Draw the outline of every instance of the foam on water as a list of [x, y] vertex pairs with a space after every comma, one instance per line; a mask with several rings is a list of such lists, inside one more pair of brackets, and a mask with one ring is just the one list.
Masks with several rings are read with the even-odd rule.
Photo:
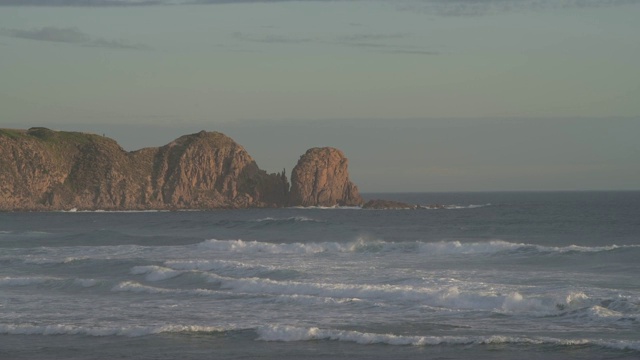
[[435, 288], [401, 285], [374, 284], [370, 285], [364, 284], [324, 283], [289, 281], [280, 281], [258, 278], [232, 278], [206, 273], [211, 282], [219, 283], [222, 289], [231, 289], [237, 292], [253, 294], [289, 295], [362, 300], [381, 301], [392, 303], [405, 302], [425, 306], [461, 309], [468, 309], [503, 312], [524, 312], [536, 314], [558, 314], [557, 301], [553, 298], [526, 297], [517, 292], [506, 294], [500, 294], [483, 291], [460, 290], [457, 286]]
[[159, 266], [136, 266], [131, 269], [131, 274], [137, 275], [146, 274], [145, 279], [149, 281], [160, 281], [170, 279], [181, 275], [184, 271], [179, 271], [172, 269]]
[[0, 334], [17, 335], [80, 335], [97, 336], [101, 337], [106, 336], [116, 336], [137, 337], [163, 333], [190, 333], [194, 332], [209, 333], [224, 332], [230, 330], [218, 327], [191, 325], [184, 325], [144, 326], [108, 327], [91, 327], [61, 324], [51, 325], [11, 324], [0, 324]]
[[213, 271], [219, 273], [223, 273], [236, 276], [255, 276], [263, 273], [275, 271], [281, 269], [277, 267], [255, 264], [249, 264], [237, 261], [225, 260], [169, 260], [164, 263], [165, 266], [172, 269], [186, 271]]
[[544, 337], [506, 336], [502, 335], [480, 336], [407, 336], [391, 334], [384, 334], [332, 329], [322, 329], [315, 327], [306, 328], [282, 325], [261, 326], [257, 330], [258, 340], [267, 341], [279, 341], [286, 342], [301, 341], [324, 340], [353, 342], [360, 344], [374, 344], [426, 346], [441, 345], [475, 345], [498, 344], [550, 345], [567, 346], [581, 346], [588, 345], [625, 350], [640, 350], [640, 341], [605, 340], [599, 339], [563, 339]]
[[318, 220], [311, 218], [303, 216], [294, 216], [296, 217], [280, 218], [268, 217], [255, 220], [255, 222], [279, 223], [304, 222], [314, 222], [321, 223], [325, 221]]
[[398, 346], [475, 345], [505, 344], [518, 345], [549, 345], [566, 347], [579, 346], [592, 346], [619, 350], [640, 351], [640, 341], [626, 340], [613, 340], [589, 338], [570, 338], [564, 339], [548, 337], [509, 336], [503, 335], [463, 336], [432, 336], [384, 334], [349, 330], [329, 329], [324, 329], [316, 327], [300, 327], [284, 325], [265, 325], [252, 328], [244, 328], [231, 325], [227, 326], [211, 326], [170, 324], [154, 326], [124, 326], [120, 327], [106, 326], [83, 326], [68, 324], [36, 325], [32, 324], [6, 324], [0, 324], [0, 334], [9, 335], [40, 335], [44, 336], [77, 335], [100, 337], [112, 336], [131, 337], [138, 337], [166, 333], [200, 333], [204, 334], [223, 333], [233, 331], [254, 330], [259, 341], [276, 342], [323, 341], [334, 341], [351, 342], [363, 345], [382, 344]]
[[390, 242], [379, 240], [371, 240], [361, 237], [351, 242], [289, 243], [277, 243], [237, 240], [219, 240], [215, 239], [207, 240], [198, 244], [200, 248], [219, 251], [250, 253], [295, 254], [338, 253], [365, 252], [396, 252], [409, 253], [414, 252], [426, 255], [458, 255], [491, 254], [504, 252], [523, 251], [545, 253], [585, 253], [604, 252], [622, 249], [640, 249], [640, 245], [615, 245], [595, 247], [590, 247], [573, 245], [562, 247], [555, 247], [509, 242], [501, 240], [492, 240], [480, 242], [445, 241], [433, 242]]
[[39, 276], [32, 277], [0, 277], [0, 286], [25, 286], [43, 284], [47, 282], [58, 281], [64, 280], [60, 278]]

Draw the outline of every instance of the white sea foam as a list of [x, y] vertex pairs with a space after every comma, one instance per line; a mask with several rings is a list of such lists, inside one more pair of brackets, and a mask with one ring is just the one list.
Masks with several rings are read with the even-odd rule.
[[149, 281], [160, 281], [170, 279], [180, 275], [184, 272], [172, 269], [159, 266], [136, 266], [131, 269], [131, 274], [137, 275], [146, 274], [145, 279]]
[[178, 294], [200, 296], [210, 296], [215, 295], [221, 292], [212, 290], [204, 289], [172, 289], [149, 286], [141, 284], [136, 282], [130, 281], [124, 281], [114, 286], [111, 290], [115, 292], [128, 292], [150, 294]]
[[640, 341], [607, 340], [599, 339], [563, 339], [544, 337], [506, 336], [502, 335], [480, 336], [420, 336], [384, 334], [332, 329], [322, 329], [315, 327], [306, 328], [282, 325], [270, 325], [257, 328], [258, 340], [267, 341], [280, 341], [285, 342], [319, 340], [343, 341], [361, 344], [374, 344], [426, 346], [443, 345], [474, 345], [497, 344], [518, 344], [539, 345], [543, 344], [565, 346], [580, 346], [589, 345], [624, 350], [640, 350]]
[[76, 278], [78, 279], [74, 279], [74, 284], [84, 287], [92, 287], [97, 285], [98, 284], [97, 280], [93, 279], [86, 279]]
[[49, 325], [13, 324], [0, 324], [0, 334], [21, 335], [78, 335], [101, 336], [117, 336], [136, 337], [164, 333], [206, 332], [204, 333], [222, 332], [230, 330], [218, 327], [191, 325], [169, 325], [148, 327], [140, 326], [116, 327], [91, 327], [61, 324]]
[[220, 251], [236, 252], [259, 253], [284, 254], [303, 254], [327, 252], [329, 251], [336, 252], [342, 252], [343, 244], [335, 243], [309, 243], [305, 244], [301, 243], [278, 244], [254, 241], [232, 240], [218, 240], [212, 239], [199, 244], [200, 247], [211, 250]]
[[301, 216], [294, 216], [296, 217], [280, 218], [275, 218], [271, 217], [263, 218], [255, 220], [255, 222], [308, 222], [316, 222], [320, 223], [324, 221], [314, 219], [312, 218]]
[[234, 240], [207, 240], [198, 244], [200, 248], [217, 251], [253, 253], [288, 254], [344, 253], [357, 252], [416, 252], [426, 255], [459, 255], [490, 254], [508, 251], [516, 251], [520, 250], [537, 251], [542, 253], [595, 252], [601, 252], [629, 248], [640, 248], [640, 245], [627, 245], [621, 246], [615, 245], [599, 247], [589, 247], [573, 245], [562, 247], [552, 247], [521, 243], [514, 243], [501, 240], [494, 240], [478, 242], [462, 242], [457, 240], [451, 241], [427, 242], [418, 241], [412, 242], [388, 242], [380, 240], [370, 240], [363, 237], [350, 242], [288, 243], [274, 243], [254, 241]]
[[43, 265], [54, 264], [67, 264], [78, 261], [86, 260], [89, 258], [83, 257], [67, 257], [61, 258], [39, 257], [29, 257], [24, 259], [24, 263], [31, 264]]
[[237, 261], [223, 260], [171, 260], [164, 263], [165, 266], [172, 269], [184, 271], [212, 271], [225, 274], [237, 276], [255, 276], [259, 274], [277, 270], [279, 269], [278, 267], [255, 264], [249, 264]]
[[528, 313], [545, 315], [558, 313], [557, 303], [552, 299], [524, 296], [517, 292], [506, 294], [501, 294], [479, 291], [469, 291], [461, 290], [455, 286], [429, 288], [416, 286], [377, 284], [373, 285], [332, 283], [309, 283], [293, 281], [280, 281], [258, 278], [233, 278], [220, 276], [216, 274], [204, 274], [212, 282], [219, 283], [222, 289], [230, 289], [236, 292], [252, 294], [262, 294], [298, 296], [309, 296], [336, 299], [349, 299], [355, 301], [365, 300], [389, 303], [408, 302], [415, 306], [426, 306], [459, 309], [469, 309], [513, 313]]
[[447, 209], [454, 209], [452, 210], [459, 209], [471, 209], [480, 208], [488, 206], [492, 206], [491, 205], [490, 203], [486, 204], [482, 204], [460, 205], [452, 204], [448, 205], [444, 205], [444, 208]]

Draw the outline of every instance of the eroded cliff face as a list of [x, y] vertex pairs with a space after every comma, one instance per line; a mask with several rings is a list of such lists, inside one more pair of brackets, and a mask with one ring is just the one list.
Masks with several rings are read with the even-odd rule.
[[99, 135], [71, 132], [60, 132], [42, 128], [34, 128], [27, 130], [0, 130], [0, 210], [36, 210], [103, 209], [107, 210], [268, 207], [283, 206], [287, 204], [288, 183], [285, 174], [268, 174], [259, 168], [244, 148], [225, 135], [215, 132], [202, 132], [181, 137], [169, 144], [159, 148], [148, 148], [133, 152], [126, 152], [113, 140]]
[[360, 206], [363, 202], [359, 192], [357, 186], [350, 181], [348, 173], [348, 160], [340, 150], [328, 147], [310, 149], [300, 158], [291, 175], [291, 189], [288, 203], [292, 206]]

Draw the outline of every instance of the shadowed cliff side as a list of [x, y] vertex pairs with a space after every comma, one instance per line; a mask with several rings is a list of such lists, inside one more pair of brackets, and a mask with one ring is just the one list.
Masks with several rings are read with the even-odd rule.
[[340, 150], [328, 147], [309, 149], [305, 154], [301, 156], [291, 175], [291, 189], [288, 203], [292, 206], [358, 206], [362, 204], [363, 200], [360, 195], [357, 186], [350, 181], [348, 173], [348, 160]]
[[94, 134], [54, 131], [44, 128], [32, 128], [28, 130], [0, 129], [0, 210], [33, 210], [96, 209], [112, 210], [271, 207], [287, 205], [288, 183], [285, 174], [268, 174], [259, 168], [244, 148], [225, 135], [215, 132], [203, 132], [183, 136], [160, 148], [148, 148], [132, 152], [125, 152], [114, 140]]

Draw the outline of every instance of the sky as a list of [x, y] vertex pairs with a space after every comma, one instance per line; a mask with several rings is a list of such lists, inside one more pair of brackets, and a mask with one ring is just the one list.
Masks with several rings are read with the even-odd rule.
[[333, 146], [342, 149], [350, 160], [350, 174], [363, 192], [428, 191], [571, 190], [640, 190], [640, 70], [640, 0], [148, 0], [0, 0], [0, 127], [25, 128], [35, 126], [100, 133], [114, 138], [127, 150], [164, 145], [176, 137], [201, 130], [225, 132], [245, 147], [263, 169], [273, 172], [291, 168], [308, 147]]

